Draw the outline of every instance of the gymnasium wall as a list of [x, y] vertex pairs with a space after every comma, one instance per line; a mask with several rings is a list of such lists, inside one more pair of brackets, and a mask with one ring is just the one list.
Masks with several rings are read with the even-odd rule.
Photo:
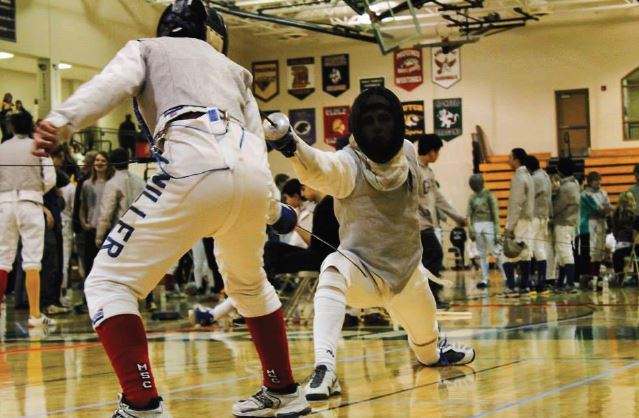
[[[463, 135], [447, 144], [434, 168], [445, 193], [455, 206], [465, 211], [469, 191], [466, 181], [471, 172], [471, 134], [479, 124], [484, 130], [489, 146], [495, 154], [506, 154], [514, 147], [520, 146], [532, 152], [550, 152], [557, 156], [555, 90], [588, 88], [590, 99], [591, 145], [593, 149], [635, 147], [638, 143], [623, 141], [620, 79], [639, 66], [639, 50], [635, 47], [638, 19], [634, 19], [556, 26], [535, 24], [486, 38], [462, 48], [462, 80], [447, 90], [431, 83], [430, 50], [424, 49], [424, 84], [409, 93], [394, 86], [393, 75], [393, 54], [382, 56], [377, 46], [354, 41], [344, 42], [337, 38], [335, 44], [328, 45], [322, 42], [290, 42], [288, 47], [260, 48], [242, 56], [242, 64], [249, 68], [253, 61], [278, 59], [280, 67], [280, 94], [268, 103], [258, 102], [261, 109], [287, 111], [292, 108], [316, 108], [318, 147], [323, 148], [322, 106], [350, 105], [359, 92], [359, 78], [383, 76], [387, 86], [393, 88], [402, 100], [425, 100], [427, 132], [433, 130], [432, 99], [462, 97], [463, 113]], [[286, 58], [315, 56], [316, 92], [302, 101], [286, 93]], [[348, 52], [350, 60], [350, 90], [335, 99], [321, 90], [321, 56]], [[272, 172], [292, 172], [290, 165], [273, 151], [270, 157]]]

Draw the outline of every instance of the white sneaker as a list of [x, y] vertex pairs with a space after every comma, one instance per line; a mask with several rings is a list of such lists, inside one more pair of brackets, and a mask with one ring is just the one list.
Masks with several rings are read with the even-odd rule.
[[31, 328], [37, 328], [46, 327], [52, 325], [53, 325], [57, 322], [43, 314], [38, 318], [34, 318], [31, 316], [29, 316], [28, 321], [28, 327]]
[[172, 418], [164, 404], [161, 397], [155, 398], [153, 402], [158, 405], [148, 410], [136, 410], [134, 409], [125, 402], [127, 402], [122, 394], [118, 394], [119, 403], [118, 408], [113, 414], [111, 418]]
[[308, 383], [304, 387], [305, 396], [307, 400], [323, 400], [335, 395], [339, 395], [341, 392], [341, 388], [336, 373], [332, 370], [328, 369], [327, 366], [322, 364], [315, 367], [315, 368]]
[[232, 410], [233, 415], [237, 417], [265, 417], [294, 418], [311, 413], [311, 408], [304, 396], [302, 389], [298, 387], [295, 393], [289, 394], [278, 394], [271, 391], [267, 388], [263, 386], [258, 392], [248, 399], [239, 401], [234, 404]]
[[432, 367], [456, 366], [471, 363], [475, 358], [475, 353], [474, 349], [463, 344], [455, 343], [449, 343], [445, 337], [440, 338], [438, 346], [440, 354], [439, 362], [427, 366]]

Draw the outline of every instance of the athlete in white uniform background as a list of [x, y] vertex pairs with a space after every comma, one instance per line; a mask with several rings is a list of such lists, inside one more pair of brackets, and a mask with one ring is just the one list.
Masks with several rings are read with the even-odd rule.
[[[93, 123], [127, 98], [135, 97], [141, 114], [161, 153], [158, 172], [150, 179], [142, 193], [107, 236], [85, 285], [86, 296], [93, 324], [119, 378], [123, 393], [119, 407], [112, 417], [169, 417], [166, 408], [158, 394], [151, 369], [145, 333], [138, 311], [138, 299], [144, 298], [156, 285], [172, 264], [204, 236], [215, 236], [215, 254], [227, 291], [241, 315], [245, 317], [263, 366], [263, 387], [255, 396], [233, 405], [235, 416], [273, 416], [277, 414], [303, 414], [311, 411], [292, 375], [281, 304], [262, 268], [263, 247], [266, 239], [265, 224], [276, 220], [280, 215], [280, 203], [270, 198], [272, 182], [258, 109], [251, 92], [252, 76], [211, 45], [226, 46], [226, 27], [216, 11], [207, 12], [200, 0], [180, 0], [167, 7], [158, 26], [158, 37], [128, 42], [98, 76], [79, 88], [74, 95], [51, 112], [38, 132], [36, 155], [45, 155], [59, 138]], [[281, 212], [290, 216], [288, 208]]]
[[44, 247], [45, 222], [43, 211], [43, 195], [56, 185], [56, 176], [52, 160], [48, 158], [38, 158], [31, 155], [33, 123], [32, 116], [27, 112], [15, 112], [9, 115], [9, 123], [14, 136], [0, 145], [0, 304], [1, 306], [8, 279], [8, 274], [12, 269], [18, 246], [18, 240], [22, 239], [22, 266], [26, 276], [26, 287], [30, 308], [28, 327], [40, 327], [48, 324], [52, 321], [40, 312], [40, 273]]
[[315, 313], [314, 322], [315, 370], [305, 389], [307, 399], [325, 399], [341, 391], [336, 372], [336, 351], [347, 304], [359, 308], [384, 307], [396, 323], [407, 331], [410, 346], [421, 364], [435, 366], [470, 363], [476, 356], [472, 348], [448, 344], [445, 339], [439, 340], [435, 301], [428, 285], [427, 273], [421, 262], [422, 251], [420, 239], [418, 212], [421, 177], [416, 153], [411, 143], [404, 140], [404, 116], [399, 98], [389, 90], [384, 88], [371, 88], [360, 94], [353, 103], [350, 126], [354, 129], [350, 146], [334, 153], [321, 151], [307, 145], [290, 130], [286, 116], [280, 113], [268, 116], [276, 125], [264, 121], [267, 139], [290, 160], [301, 182], [335, 198], [335, 213], [339, 222], [340, 248], [326, 258], [322, 266], [314, 302]]

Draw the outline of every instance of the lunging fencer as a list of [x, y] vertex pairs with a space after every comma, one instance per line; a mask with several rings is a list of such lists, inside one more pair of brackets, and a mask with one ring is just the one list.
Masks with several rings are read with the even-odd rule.
[[251, 92], [252, 77], [249, 72], [226, 57], [227, 34], [223, 19], [213, 10], [207, 11], [200, 0], [177, 0], [166, 9], [159, 22], [156, 38], [135, 40], [127, 43], [101, 73], [78, 89], [75, 94], [51, 112], [38, 130], [34, 154], [43, 156], [75, 130], [89, 125], [132, 95], [139, 104], [139, 116], [152, 134], [159, 167], [142, 192], [106, 237], [84, 287], [93, 324], [122, 386], [119, 406], [112, 417], [170, 417], [169, 413], [158, 393], [149, 358], [146, 335], [138, 309], [138, 300], [144, 298], [157, 284], [169, 267], [198, 240], [208, 235], [215, 238], [215, 253], [227, 292], [247, 324], [262, 364], [263, 386], [254, 396], [236, 403], [232, 411], [235, 416], [298, 416], [311, 410], [292, 374], [281, 304], [262, 267], [266, 223], [295, 224], [294, 216], [270, 196], [275, 186], [272, 182], [258, 108]]
[[315, 369], [304, 391], [308, 400], [325, 399], [342, 391], [336, 373], [337, 345], [347, 305], [359, 308], [384, 307], [395, 321], [407, 331], [410, 346], [421, 364], [428, 366], [460, 365], [472, 362], [476, 354], [472, 348], [451, 343], [439, 338], [435, 301], [428, 284], [428, 273], [421, 263], [422, 250], [419, 230], [418, 207], [421, 179], [417, 156], [413, 145], [404, 139], [404, 116], [400, 101], [394, 93], [384, 88], [370, 88], [357, 97], [352, 107], [351, 122], [353, 133], [349, 146], [334, 153], [321, 151], [306, 145], [290, 128], [288, 119], [282, 113], [270, 115], [264, 126], [267, 140], [288, 158], [301, 182], [334, 198], [341, 243], [337, 251], [330, 254], [323, 262], [314, 301], [314, 323]]

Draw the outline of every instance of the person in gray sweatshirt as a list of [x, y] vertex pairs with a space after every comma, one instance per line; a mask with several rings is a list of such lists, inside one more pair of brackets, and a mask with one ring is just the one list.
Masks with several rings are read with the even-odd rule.
[[481, 174], [473, 174], [469, 180], [469, 184], [474, 193], [469, 199], [467, 214], [469, 233], [470, 239], [476, 242], [477, 249], [479, 253], [482, 279], [476, 286], [480, 289], [485, 289], [489, 284], [489, 274], [488, 251], [490, 248], [497, 261], [498, 266], [501, 268], [501, 249], [499, 243], [499, 214], [498, 201], [492, 192], [484, 187], [484, 180]]
[[538, 160], [535, 156], [529, 155], [525, 163], [532, 176], [534, 184], [534, 209], [532, 223], [533, 236], [532, 251], [534, 257], [536, 261], [537, 279], [535, 291], [544, 293], [545, 289], [547, 266], [547, 247], [549, 244], [549, 222], [552, 212], [552, 188], [550, 179], [546, 171], [541, 168]]
[[553, 198], [553, 224], [554, 246], [556, 262], [559, 266], [559, 275], [557, 285], [557, 290], [563, 290], [564, 286], [564, 279], [567, 283], [565, 290], [570, 293], [576, 293], [577, 291], [574, 286], [575, 270], [574, 257], [572, 248], [576, 228], [579, 222], [580, 190], [579, 184], [573, 176], [575, 170], [573, 162], [567, 158], [563, 158], [559, 160], [557, 168], [561, 177], [559, 189]]
[[532, 221], [534, 210], [534, 185], [532, 177], [524, 164], [527, 157], [526, 151], [521, 148], [516, 148], [511, 151], [509, 163], [516, 172], [511, 181], [511, 186], [509, 196], [507, 221], [504, 235], [524, 247], [519, 256], [519, 265], [521, 278], [520, 285], [520, 295], [515, 290], [514, 260], [510, 260], [503, 265], [506, 278], [507, 288], [503, 296], [510, 297], [516, 297], [530, 294], [530, 276], [533, 235], [532, 226]]

